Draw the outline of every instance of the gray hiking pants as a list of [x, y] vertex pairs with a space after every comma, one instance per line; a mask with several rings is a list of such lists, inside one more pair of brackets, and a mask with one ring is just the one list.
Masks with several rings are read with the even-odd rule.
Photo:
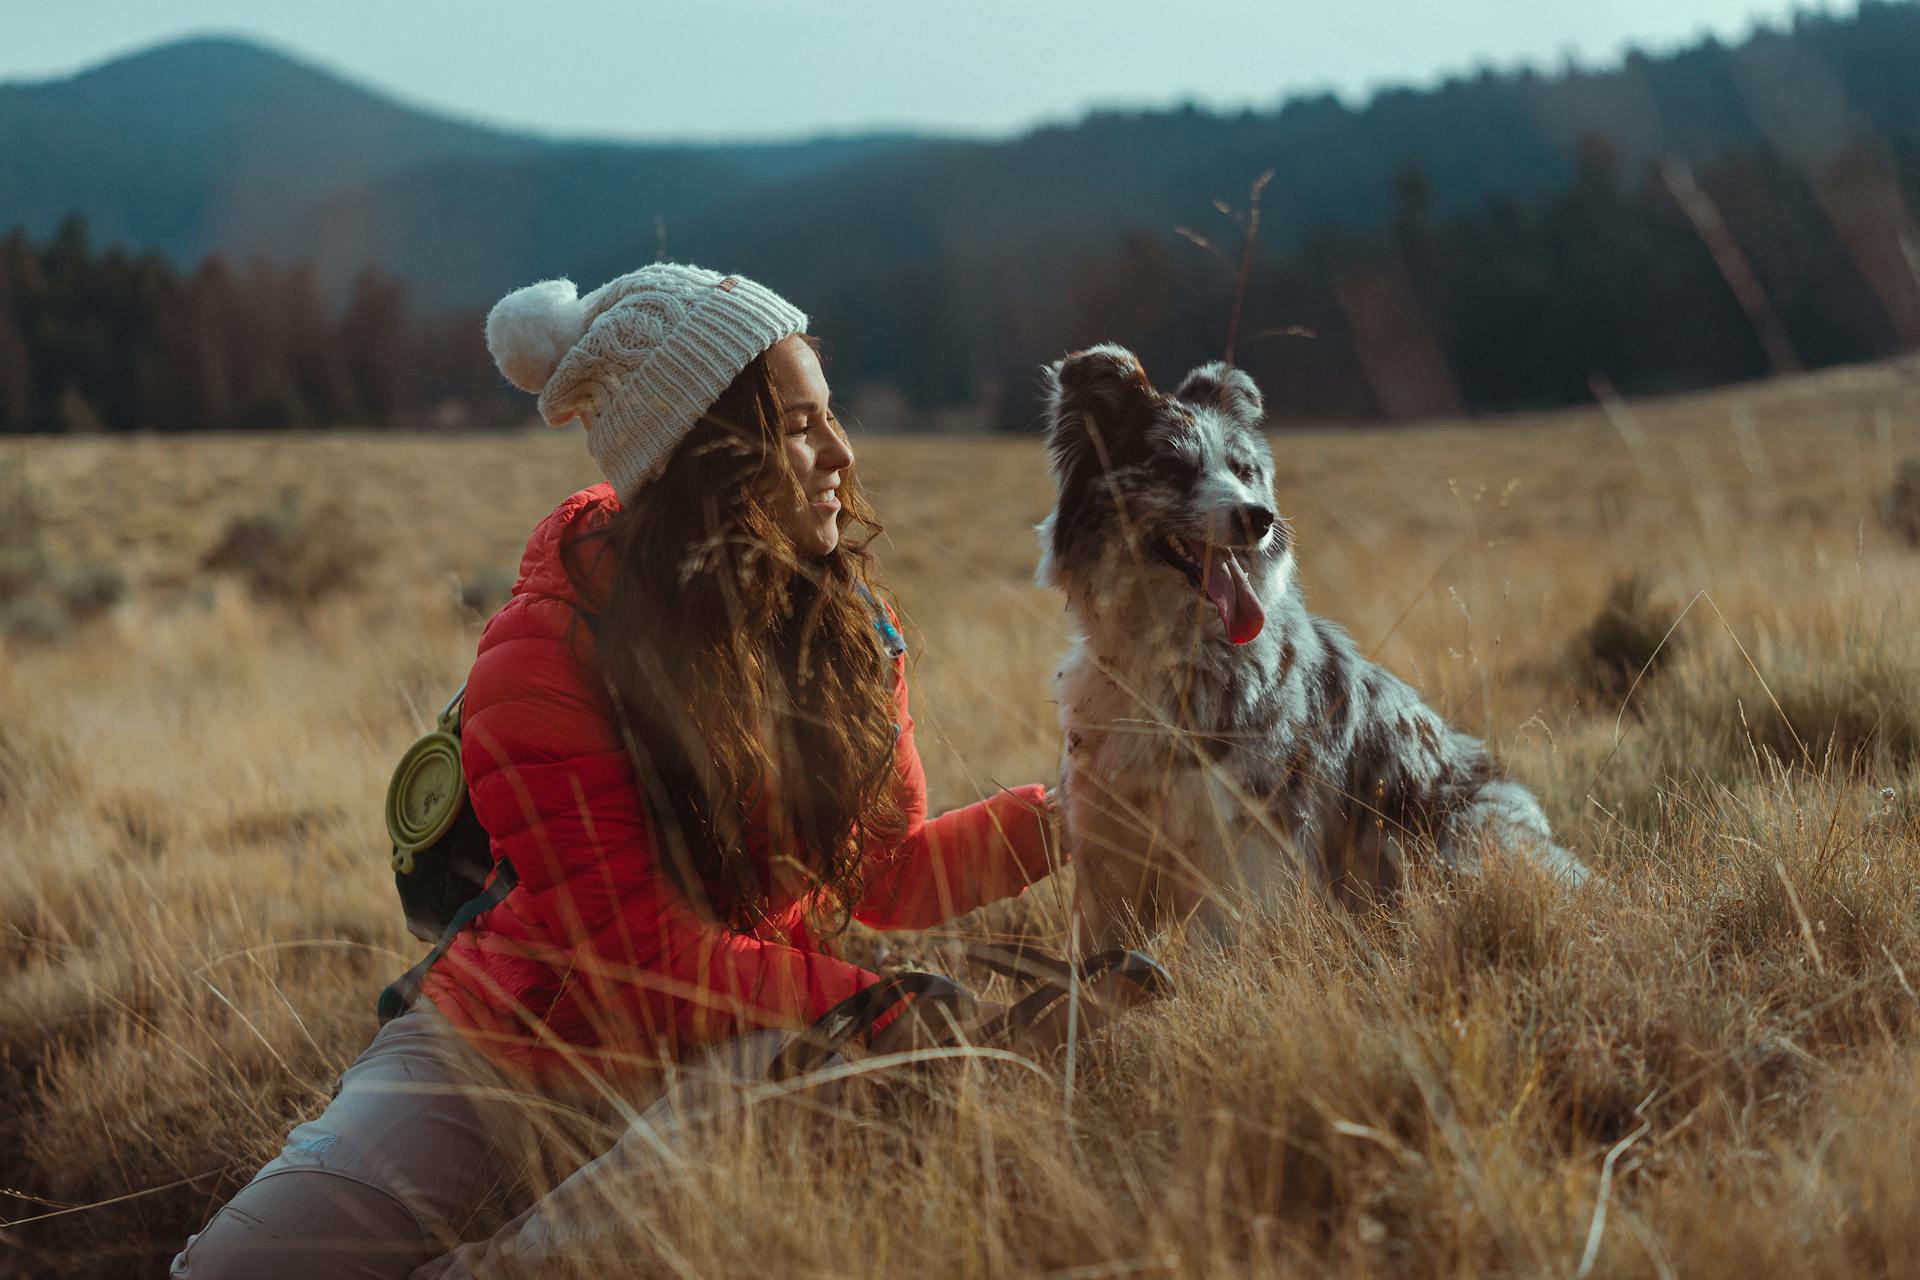
[[489, 1065], [425, 999], [385, 1026], [341, 1078], [333, 1100], [320, 1116], [293, 1129], [284, 1146], [175, 1256], [170, 1274], [178, 1280], [402, 1280], [538, 1276], [545, 1261], [590, 1248], [609, 1219], [607, 1192], [619, 1179], [673, 1154], [693, 1124], [729, 1106], [743, 1084], [761, 1081], [790, 1032], [758, 1030], [725, 1043], [685, 1070], [612, 1146], [487, 1239], [460, 1244], [457, 1223], [478, 1197], [532, 1148], [524, 1095]]

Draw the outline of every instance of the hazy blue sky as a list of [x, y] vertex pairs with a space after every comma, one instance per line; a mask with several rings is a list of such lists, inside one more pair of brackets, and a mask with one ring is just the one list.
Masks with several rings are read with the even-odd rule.
[[1211, 105], [1273, 105], [1290, 93], [1327, 86], [1353, 99], [1384, 83], [1421, 83], [1480, 64], [1557, 66], [1569, 53], [1592, 65], [1615, 58], [1629, 42], [1664, 49], [1707, 31], [1737, 37], [1758, 18], [1778, 19], [1794, 6], [1750, 0], [1453, 0], [1447, 4], [1365, 0], [1177, 0], [1168, 4], [1127, 0], [685, 0], [671, 5], [632, 0], [482, 4], [440, 0], [163, 0], [0, 0], [0, 80], [56, 76], [162, 40], [206, 31], [251, 35], [406, 99], [486, 121], [568, 134], [695, 138], [768, 136], [891, 125], [998, 134], [1102, 104], [1164, 104], [1190, 97]]

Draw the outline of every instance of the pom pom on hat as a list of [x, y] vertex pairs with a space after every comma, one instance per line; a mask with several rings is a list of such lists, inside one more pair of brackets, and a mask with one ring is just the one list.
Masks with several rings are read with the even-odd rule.
[[782, 338], [806, 331], [807, 315], [772, 290], [747, 278], [680, 263], [654, 263], [617, 277], [582, 297], [566, 278], [543, 281], [507, 294], [490, 311], [486, 326], [487, 345], [499, 369], [514, 385], [538, 395], [542, 419], [556, 428], [579, 417], [585, 426], [588, 449], [623, 503], [633, 501], [699, 419], [750, 362]]
[[582, 338], [588, 326], [588, 307], [571, 280], [553, 278], [509, 292], [488, 313], [485, 332], [487, 346], [502, 374], [514, 385], [536, 395], [546, 386], [562, 358]]

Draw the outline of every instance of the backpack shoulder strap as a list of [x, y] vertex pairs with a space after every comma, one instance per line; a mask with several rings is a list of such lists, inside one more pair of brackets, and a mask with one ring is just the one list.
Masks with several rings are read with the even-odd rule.
[[884, 604], [874, 592], [863, 582], [855, 581], [856, 588], [874, 613], [876, 630], [889, 657], [897, 658], [907, 653], [907, 645]]
[[377, 1005], [378, 1020], [383, 1025], [403, 1012], [416, 996], [427, 973], [445, 954], [460, 931], [480, 914], [503, 901], [518, 883], [517, 871], [508, 859], [503, 858], [496, 863], [494, 875], [484, 890], [463, 904], [449, 921], [438, 940], [423, 958], [381, 992]]

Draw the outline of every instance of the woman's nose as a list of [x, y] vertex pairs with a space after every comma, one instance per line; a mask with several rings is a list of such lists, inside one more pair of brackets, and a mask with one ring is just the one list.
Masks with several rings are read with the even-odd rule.
[[839, 428], [830, 428], [830, 440], [816, 455], [815, 463], [817, 470], [830, 471], [850, 467], [854, 461], [854, 455], [850, 443]]

